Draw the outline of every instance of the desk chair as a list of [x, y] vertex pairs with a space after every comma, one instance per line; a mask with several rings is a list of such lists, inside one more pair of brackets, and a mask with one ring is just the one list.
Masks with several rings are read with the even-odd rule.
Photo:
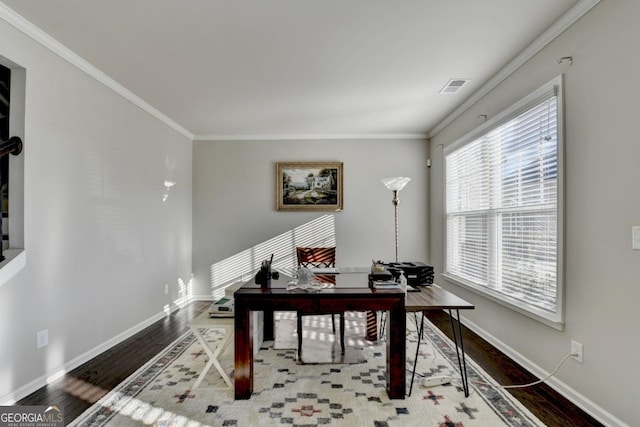
[[[336, 253], [335, 247], [297, 247], [296, 250], [298, 265], [300, 267], [315, 268], [324, 268], [335, 267]], [[335, 336], [335, 316], [339, 314], [340, 326], [340, 341], [342, 354], [345, 354], [344, 333], [345, 325], [344, 312], [314, 313], [297, 311], [298, 354], [299, 358], [301, 356], [302, 344], [302, 316], [309, 315], [328, 314], [332, 314], [332, 322], [333, 332]], [[317, 278], [324, 283], [336, 283], [335, 275], [317, 275]]]

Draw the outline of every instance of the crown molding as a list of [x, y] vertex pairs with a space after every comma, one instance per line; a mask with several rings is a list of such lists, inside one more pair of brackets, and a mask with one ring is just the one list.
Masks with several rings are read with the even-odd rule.
[[437, 134], [461, 115], [468, 109], [512, 74], [526, 62], [539, 52], [600, 2], [602, 0], [581, 0], [575, 5], [539, 36], [487, 82], [475, 92], [463, 103], [439, 123], [427, 134], [430, 139]]
[[601, 1], [602, 0], [581, 0], [537, 38], [463, 103], [434, 127], [427, 134], [314, 134], [292, 135], [195, 135], [133, 93], [11, 9], [0, 1], [0, 18], [81, 70], [179, 133], [193, 141], [270, 140], [338, 140], [361, 139], [428, 139], [434, 136], [460, 116], [469, 108], [502, 82]]
[[261, 134], [251, 135], [247, 134], [243, 135], [224, 135], [220, 134], [208, 135], [195, 135], [192, 141], [260, 141], [267, 140], [271, 141], [278, 140], [365, 140], [427, 140], [427, 133], [409, 134], [353, 134], [347, 133], [345, 134], [285, 134], [279, 135], [267, 134], [259, 135]]
[[49, 35], [4, 4], [0, 1], [0, 18], [34, 40], [107, 87], [168, 126], [189, 139], [193, 141], [193, 134], [120, 84]]

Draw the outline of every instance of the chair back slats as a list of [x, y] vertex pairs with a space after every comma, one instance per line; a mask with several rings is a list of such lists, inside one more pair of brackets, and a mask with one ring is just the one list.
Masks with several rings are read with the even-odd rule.
[[[303, 267], [311, 268], [315, 267], [320, 268], [335, 267], [336, 261], [336, 247], [296, 247], [298, 266]], [[316, 277], [319, 281], [323, 283], [335, 285], [336, 281], [335, 275], [327, 275], [317, 274]]]
[[304, 267], [335, 267], [336, 259], [336, 247], [296, 247], [298, 265]]

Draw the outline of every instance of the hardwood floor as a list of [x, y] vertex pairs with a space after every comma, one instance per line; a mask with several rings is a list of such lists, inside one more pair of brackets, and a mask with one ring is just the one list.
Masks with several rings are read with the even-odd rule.
[[[580, 427], [603, 426], [601, 424], [544, 383], [532, 387], [511, 389], [507, 390], [544, 423], [550, 427]], [[478, 364], [500, 384], [505, 385], [530, 383], [539, 380], [490, 344], [465, 327], [463, 327], [465, 353]], [[449, 316], [444, 311], [429, 311], [426, 317], [448, 336], [451, 338], [451, 329]]]
[[[188, 330], [189, 321], [209, 307], [211, 302], [198, 301], [179, 310], [65, 375], [64, 377], [48, 385], [17, 402], [20, 405], [45, 405], [56, 404], [64, 408], [65, 422], [70, 422], [77, 417], [105, 394], [133, 373], [155, 355]], [[542, 384], [537, 386], [524, 389], [513, 389], [509, 391], [547, 426], [602, 426], [598, 422], [546, 385]], [[466, 353], [501, 384], [517, 384], [531, 382], [537, 379], [488, 343], [464, 327], [464, 341]], [[449, 336], [450, 326], [448, 315], [443, 312], [435, 311], [429, 313], [428, 318]]]
[[188, 330], [188, 323], [212, 304], [208, 302], [194, 302], [157, 322], [130, 338], [115, 346], [79, 367], [68, 373], [61, 379], [44, 387], [19, 401], [19, 405], [45, 405], [56, 404], [63, 408], [65, 422], [68, 423], [75, 419], [105, 394], [127, 378], [163, 349]]

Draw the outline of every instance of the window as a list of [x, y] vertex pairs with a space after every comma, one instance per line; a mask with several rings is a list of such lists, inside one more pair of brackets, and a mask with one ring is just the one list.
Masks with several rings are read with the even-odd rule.
[[446, 214], [446, 240], [445, 277], [472, 289], [494, 300], [558, 328], [563, 327], [561, 262], [562, 200], [562, 79], [559, 77], [445, 150]]

